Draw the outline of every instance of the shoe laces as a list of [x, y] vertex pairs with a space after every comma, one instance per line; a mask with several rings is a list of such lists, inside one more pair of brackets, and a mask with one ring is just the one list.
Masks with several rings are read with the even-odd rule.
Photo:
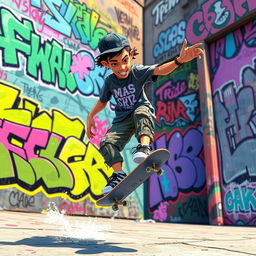
[[115, 173], [113, 173], [113, 174], [108, 180], [107, 186], [108, 185], [110, 185], [112, 187], [116, 186], [118, 182], [119, 183], [122, 179], [125, 179], [123, 178], [127, 175], [121, 176], [123, 175], [119, 175]]
[[143, 148], [144, 149], [146, 149], [150, 151], [152, 150], [152, 147], [150, 146], [139, 144], [137, 146], [132, 148], [133, 152], [132, 150], [132, 154], [134, 154], [139, 150]]

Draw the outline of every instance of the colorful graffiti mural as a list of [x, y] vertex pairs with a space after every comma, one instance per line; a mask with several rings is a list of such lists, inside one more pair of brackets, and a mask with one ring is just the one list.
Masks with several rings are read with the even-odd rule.
[[200, 8], [191, 16], [187, 22], [186, 31], [186, 36], [189, 43], [193, 44], [206, 38], [218, 32], [227, 26], [233, 23], [242, 17], [247, 15], [252, 12], [256, 10], [256, 2], [253, 0], [208, 0], [203, 3]]
[[29, 194], [34, 194], [41, 190], [48, 195], [55, 196], [59, 193], [70, 198], [68, 199], [81, 200], [90, 195], [93, 200], [97, 199], [101, 193], [100, 190], [111, 172], [106, 166], [102, 157], [95, 146], [89, 142], [84, 144], [85, 129], [84, 124], [77, 118], [70, 118], [56, 109], [52, 109], [51, 113], [41, 110], [35, 102], [19, 96], [20, 91], [3, 83], [0, 85], [1, 103], [0, 154], [2, 163], [5, 168], [1, 171], [0, 178], [0, 184], [8, 187], [16, 185]]
[[[142, 9], [131, 0], [110, 2], [100, 1], [54, 0], [13, 0], [8, 2], [0, 0], [0, 50], [1, 60], [0, 77], [1, 81], [0, 88], [0, 165], [5, 167], [0, 174], [0, 184], [1, 194], [6, 193], [6, 198], [10, 198], [9, 202], [2, 202], [5, 207], [37, 210], [41, 211], [47, 198], [56, 201], [58, 206], [66, 208], [69, 204], [68, 213], [79, 212], [94, 214], [111, 215], [109, 210], [102, 211], [95, 207], [94, 203], [101, 194], [101, 190], [112, 170], [105, 165], [103, 159], [98, 150], [100, 140], [108, 130], [114, 114], [115, 101], [111, 100], [109, 107], [105, 109], [95, 117], [97, 127], [95, 139], [89, 141], [86, 136], [85, 121], [87, 116], [98, 97], [105, 78], [110, 73], [107, 69], [96, 66], [94, 60], [98, 53], [97, 45], [101, 37], [110, 31], [114, 31], [126, 34], [134, 47], [142, 53]], [[129, 198], [133, 206], [120, 213], [124, 217], [138, 217], [143, 215], [143, 194], [141, 188]], [[132, 139], [123, 152], [127, 172], [131, 171], [136, 165], [130, 162], [128, 153], [136, 142]], [[141, 53], [135, 60], [141, 64], [143, 55]]]
[[198, 223], [208, 223], [207, 198], [205, 179], [205, 169], [203, 153], [202, 130], [200, 118], [200, 109], [198, 92], [199, 90], [197, 72], [196, 60], [181, 67], [168, 76], [161, 78], [157, 81], [154, 93], [154, 102], [156, 110], [156, 134], [153, 148], [166, 148], [171, 151], [171, 156], [167, 163], [162, 167], [165, 171], [163, 176], [152, 175], [147, 185], [147, 194], [148, 198], [147, 209], [151, 214], [150, 216], [159, 221], [174, 222], [193, 222], [196, 215]]
[[169, 132], [171, 127], [184, 127], [197, 121], [200, 115], [199, 104], [198, 90], [199, 90], [198, 80], [198, 76], [196, 72], [196, 60], [188, 63], [182, 67], [174, 71], [170, 76], [166, 76], [158, 79], [157, 83], [155, 87], [154, 96], [154, 103], [156, 107], [156, 121], [157, 127], [156, 131], [161, 132], [163, 128], [168, 130]]
[[[247, 15], [256, 11], [256, 4], [254, 0], [243, 0], [239, 1], [231, 0], [207, 0], [202, 3], [200, 7], [187, 18], [181, 17], [178, 21], [172, 22], [171, 26], [160, 31], [156, 37], [156, 41], [154, 44], [152, 51], [152, 55], [155, 63], [163, 62], [180, 53], [178, 52], [185, 38], [187, 39], [190, 44], [193, 44], [203, 40], [208, 37], [222, 30], [226, 27], [232, 24], [239, 19]], [[157, 4], [152, 7], [151, 11], [151, 15], [155, 26], [159, 26], [164, 23], [164, 22], [176, 7], [181, 4], [179, 0], [174, 0], [172, 1], [158, 1]]]
[[[100, 88], [102, 87], [104, 78], [107, 74], [106, 69], [95, 66], [93, 56], [90, 52], [82, 50], [75, 55], [70, 51], [64, 48], [59, 42], [54, 39], [43, 41], [41, 36], [36, 32], [32, 21], [28, 20], [24, 18], [20, 21], [11, 11], [1, 6], [0, 15], [1, 24], [4, 24], [3, 20], [5, 20], [5, 26], [0, 27], [4, 31], [0, 38], [0, 47], [3, 53], [2, 66], [5, 67], [18, 69], [22, 68], [20, 58], [21, 53], [26, 64], [25, 73], [29, 77], [48, 86], [56, 86], [59, 90], [68, 92], [72, 94], [78, 93], [87, 96], [91, 95], [98, 96]], [[9, 44], [13, 44], [12, 50], [10, 50]], [[18, 39], [16, 36], [18, 34]]]
[[[214, 116], [216, 127], [218, 141], [219, 163], [222, 179], [222, 195], [224, 208], [223, 212], [225, 224], [252, 225], [256, 225], [256, 206], [255, 179], [256, 175], [255, 164], [255, 123], [254, 118], [255, 106], [256, 57], [256, 23], [255, 20], [216, 41], [210, 44], [210, 59], [212, 75], [212, 85], [214, 108]], [[225, 77], [222, 76], [225, 72]]]

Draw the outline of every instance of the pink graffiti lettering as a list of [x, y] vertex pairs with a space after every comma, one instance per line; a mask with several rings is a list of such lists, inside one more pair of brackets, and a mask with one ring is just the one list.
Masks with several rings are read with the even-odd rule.
[[[190, 43], [195, 43], [207, 37], [208, 33], [208, 32], [205, 28], [203, 14], [200, 10], [200, 12], [195, 13], [189, 20], [187, 24], [186, 34], [187, 38]], [[194, 28], [194, 30], [191, 30], [191, 28]]]
[[179, 101], [175, 102], [175, 101], [162, 102], [161, 100], [156, 102], [156, 119], [157, 123], [161, 123], [161, 119], [164, 118], [166, 122], [171, 123], [172, 123], [177, 119], [181, 117], [182, 117], [186, 120], [189, 120], [189, 118], [186, 113], [186, 107]]
[[12, 123], [7, 121], [3, 121], [2, 123], [2, 127], [0, 127], [0, 143], [2, 143], [6, 148], [8, 150], [15, 153], [20, 156], [24, 159], [27, 159], [26, 154], [24, 149], [16, 145], [12, 144], [12, 139], [16, 139], [20, 141], [21, 142], [27, 140], [29, 133], [31, 128], [29, 127], [24, 126]]
[[186, 82], [184, 81], [179, 81], [175, 84], [173, 84], [173, 80], [170, 80], [164, 84], [159, 88], [157, 89], [155, 94], [159, 99], [160, 101], [169, 100], [176, 98], [181, 95], [182, 95], [182, 93], [186, 91]]
[[13, 123], [5, 120], [1, 120], [0, 125], [1, 125], [0, 130], [0, 142], [11, 152], [15, 153], [19, 156], [26, 160], [38, 158], [39, 153], [35, 151], [46, 147], [48, 142], [50, 138], [53, 138], [60, 142], [62, 141], [62, 137], [58, 135], [53, 133], [49, 137], [49, 132], [47, 131], [29, 127]]
[[99, 146], [100, 144], [101, 139], [102, 139], [109, 129], [110, 127], [108, 126], [108, 122], [107, 120], [103, 121], [102, 122], [99, 118], [99, 116], [95, 116], [94, 121], [95, 119], [96, 130], [92, 129], [93, 133], [94, 131], [95, 137], [89, 140], [95, 145]]
[[38, 158], [38, 154], [36, 154], [35, 149], [39, 146], [43, 148], [45, 148], [47, 144], [49, 137], [49, 132], [44, 130], [34, 129], [33, 129], [30, 134], [29, 139], [28, 141], [24, 143], [24, 148], [27, 154], [28, 159], [37, 158]]
[[78, 203], [70, 204], [66, 202], [63, 202], [63, 203], [59, 205], [59, 209], [61, 212], [64, 211], [66, 215], [67, 214], [72, 214], [80, 212], [83, 213], [89, 213], [91, 212]]
[[42, 18], [43, 16], [46, 12], [45, 10], [37, 9], [32, 7], [30, 3], [30, 1], [24, 0], [25, 1], [19, 0], [13, 0], [11, 1], [17, 5], [15, 6], [23, 12], [21, 13], [25, 13], [29, 15], [34, 21], [38, 22], [41, 26], [41, 28], [37, 30], [40, 32], [42, 32], [44, 28], [45, 19]]
[[8, 75], [5, 71], [1, 70], [0, 71], [0, 79], [5, 80], [7, 80], [8, 76]]
[[[236, 14], [242, 17], [243, 16], [248, 12], [248, 10], [251, 11], [255, 9], [256, 9], [256, 1], [240, 0], [236, 0], [236, 4], [235, 2], [234, 7]], [[247, 9], [245, 7], [245, 6], [249, 8]]]

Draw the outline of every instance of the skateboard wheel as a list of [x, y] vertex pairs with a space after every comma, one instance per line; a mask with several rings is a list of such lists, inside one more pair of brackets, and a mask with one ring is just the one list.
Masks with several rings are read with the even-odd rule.
[[146, 171], [147, 173], [151, 173], [152, 171], [152, 167], [148, 166], [147, 168], [146, 166]]
[[118, 211], [119, 209], [118, 205], [113, 205], [112, 208], [113, 211]]

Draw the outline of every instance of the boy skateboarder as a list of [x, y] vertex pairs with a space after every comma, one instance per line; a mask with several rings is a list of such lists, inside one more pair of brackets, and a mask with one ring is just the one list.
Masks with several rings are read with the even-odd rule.
[[143, 66], [145, 65], [131, 65], [132, 60], [138, 54], [135, 48], [132, 49], [126, 37], [120, 34], [114, 33], [110, 33], [101, 39], [98, 46], [100, 53], [96, 58], [96, 64], [112, 70], [112, 73], [106, 78], [100, 94], [99, 99], [87, 117], [87, 134], [89, 138], [93, 138], [94, 134], [91, 130], [92, 126], [96, 129], [93, 117], [104, 108], [113, 95], [116, 101], [115, 116], [111, 127], [101, 141], [100, 146], [100, 152], [104, 158], [106, 164], [112, 167], [114, 171], [102, 193], [106, 194], [120, 182], [126, 175], [123, 170], [122, 164], [123, 159], [120, 153], [135, 133], [135, 135], [139, 143], [133, 153], [133, 160], [137, 163], [141, 162], [150, 152], [150, 143], [153, 142], [154, 132], [154, 123], [155, 119], [154, 110], [145, 93], [144, 87], [150, 82], [156, 80], [158, 75], [167, 75], [184, 63], [190, 61], [195, 58], [200, 58], [204, 51], [197, 47], [203, 44], [199, 43], [188, 48], [186, 39], [182, 46], [179, 57], [177, 57], [172, 61], [159, 65]]

